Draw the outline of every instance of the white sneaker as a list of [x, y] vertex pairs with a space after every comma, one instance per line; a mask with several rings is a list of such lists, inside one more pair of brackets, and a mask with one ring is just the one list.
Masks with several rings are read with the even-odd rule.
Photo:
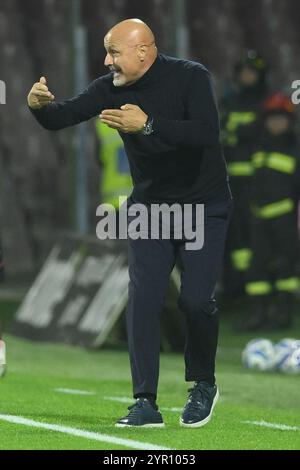
[[3, 375], [4, 376], [6, 369], [6, 351], [5, 342], [2, 340], [0, 340], [0, 379]]

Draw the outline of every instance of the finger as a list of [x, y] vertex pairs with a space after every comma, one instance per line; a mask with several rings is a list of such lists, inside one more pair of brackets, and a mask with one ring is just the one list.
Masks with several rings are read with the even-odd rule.
[[42, 85], [46, 85], [47, 83], [47, 81], [45, 77], [44, 76], [40, 78], [40, 82]]
[[101, 119], [102, 122], [107, 125], [111, 128], [116, 129], [120, 129], [121, 127], [121, 125], [112, 121], [104, 119]]
[[101, 120], [104, 119], [108, 120], [114, 123], [116, 123], [122, 125], [122, 119], [119, 118], [114, 116], [115, 115], [100, 115], [100, 118]]
[[51, 102], [47, 101], [49, 102], [40, 102], [40, 100], [37, 104], [41, 107], [45, 107], [49, 105]]
[[122, 117], [123, 116], [123, 112], [120, 110], [113, 109], [110, 109], [102, 111], [101, 115], [112, 116], [118, 117]]
[[52, 98], [53, 97], [41, 96], [42, 97], [38, 96], [35, 98], [40, 102], [50, 102], [54, 100], [54, 97]]
[[51, 96], [53, 96], [51, 92], [48, 92], [40, 91], [39, 90], [35, 92], [36, 96], [42, 97], [46, 97], [51, 98]]
[[130, 104], [127, 104], [123, 106], [122, 105], [121, 110], [132, 110], [138, 108], [138, 106]]
[[35, 88], [35, 90], [45, 91], [45, 92], [49, 91], [48, 87], [45, 85], [43, 85], [39, 83], [37, 83], [34, 88]]
[[117, 127], [121, 127], [121, 124], [113, 121], [109, 119], [106, 119], [102, 118], [101, 121], [102, 122], [105, 124], [110, 125]]
[[40, 98], [39, 97], [38, 102], [42, 104], [47, 104], [53, 101], [53, 99], [47, 98]]

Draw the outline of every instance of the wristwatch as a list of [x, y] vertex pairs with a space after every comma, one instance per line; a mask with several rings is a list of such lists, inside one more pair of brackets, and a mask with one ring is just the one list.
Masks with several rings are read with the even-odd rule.
[[153, 129], [153, 125], [154, 119], [152, 117], [148, 117], [148, 118], [145, 124], [143, 125], [142, 132], [143, 135], [147, 136], [151, 135], [154, 131]]

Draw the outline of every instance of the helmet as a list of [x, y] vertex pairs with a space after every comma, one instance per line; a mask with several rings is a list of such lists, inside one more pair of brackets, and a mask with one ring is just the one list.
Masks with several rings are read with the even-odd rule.
[[286, 113], [290, 115], [290, 116], [294, 116], [296, 109], [290, 98], [280, 91], [269, 96], [263, 103], [262, 109], [264, 114], [275, 113]]
[[243, 67], [247, 66], [252, 68], [257, 71], [260, 75], [264, 75], [267, 69], [267, 64], [265, 60], [262, 56], [260, 56], [258, 52], [254, 50], [248, 50], [245, 57], [240, 61], [236, 64], [236, 73], [238, 74], [241, 70]]

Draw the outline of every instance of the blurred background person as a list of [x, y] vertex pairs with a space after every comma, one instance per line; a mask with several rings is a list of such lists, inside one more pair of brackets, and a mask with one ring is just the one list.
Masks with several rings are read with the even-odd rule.
[[297, 216], [300, 191], [300, 171], [299, 148], [297, 144], [295, 129], [295, 107], [289, 97], [279, 92], [272, 95], [266, 99], [263, 105], [263, 135], [258, 150], [252, 155], [253, 175], [251, 194], [252, 216], [251, 246], [252, 256], [249, 272], [249, 279], [246, 285], [246, 292], [250, 301], [250, 313], [241, 326], [244, 330], [257, 330], [262, 328], [279, 329], [290, 327], [292, 323], [292, 314], [295, 295], [299, 288], [299, 279], [297, 275], [297, 264], [299, 252], [299, 239], [297, 225]]
[[[261, 127], [254, 115], [267, 90], [269, 79], [274, 88], [288, 87], [298, 76], [299, 67], [296, 60], [300, 46], [297, 40], [299, 5], [294, 2], [257, 1], [231, 2], [205, 1], [199, 8], [199, 1], [181, 2], [182, 9], [175, 8], [176, 1], [146, 2], [95, 0], [85, 2], [78, 0], [57, 0], [37, 2], [37, 0], [2, 0], [0, 6], [1, 29], [0, 36], [1, 81], [8, 83], [6, 105], [0, 105], [0, 169], [2, 176], [2, 190], [1, 203], [5, 224], [2, 235], [5, 248], [6, 282], [2, 288], [1, 313], [7, 314], [7, 296], [15, 311], [39, 271], [62, 233], [67, 232], [81, 236], [95, 233], [95, 214], [99, 199], [99, 169], [95, 157], [101, 162], [101, 180], [103, 201], [112, 202], [113, 194], [109, 194], [109, 185], [116, 194], [128, 184], [122, 150], [114, 139], [104, 135], [100, 127], [97, 132], [102, 150], [95, 146], [95, 122], [88, 124], [83, 132], [78, 129], [50, 135], [45, 132], [37, 132], [36, 124], [28, 115], [24, 98], [29, 86], [42, 69], [52, 87], [61, 91], [58, 100], [82, 90], [88, 82], [105, 71], [99, 51], [99, 41], [111, 25], [121, 19], [136, 16], [147, 19], [155, 31], [161, 48], [171, 55], [202, 62], [215, 73], [217, 92], [223, 89], [223, 84], [234, 71], [234, 82], [222, 100], [225, 155], [228, 161], [237, 216], [232, 223], [232, 229], [240, 243], [235, 244], [234, 237], [230, 239], [237, 249], [226, 255], [234, 261], [236, 270], [227, 270], [224, 279], [229, 304], [226, 308], [229, 316], [236, 313], [241, 316], [248, 298], [236, 295], [243, 292], [244, 274], [251, 258], [249, 247], [250, 227], [249, 205], [243, 206], [248, 199], [251, 168], [248, 164], [249, 153], [253, 153], [253, 142], [257, 142]], [[48, 55], [41, 54], [40, 44], [47, 45]], [[268, 73], [267, 63], [272, 66], [272, 74]], [[229, 275], [235, 272], [234, 284]], [[66, 18], [71, 18], [66, 28]], [[84, 142], [75, 146], [80, 139]]]
[[[273, 0], [217, 1], [152, 0], [145, 2], [129, 0], [0, 0], [0, 81], [6, 84], [6, 104], [0, 104], [0, 204], [5, 265], [5, 282], [0, 285], [0, 314], [12, 380], [1, 380], [1, 406], [3, 412], [25, 417], [31, 404], [30, 415], [40, 416], [43, 421], [56, 419], [61, 423], [79, 428], [97, 420], [98, 432], [107, 432], [107, 421], [120, 405], [96, 399], [97, 406], [89, 407], [90, 398], [83, 398], [81, 413], [74, 413], [80, 397], [54, 396], [46, 402], [41, 416], [38, 400], [31, 399], [43, 383], [85, 390], [87, 386], [114, 397], [130, 396], [130, 385], [127, 376], [128, 361], [119, 319], [103, 342], [93, 342], [103, 330], [105, 318], [112, 324], [115, 301], [122, 300], [126, 263], [121, 264], [122, 242], [114, 243], [116, 252], [95, 239], [95, 210], [102, 198], [111, 201], [98, 186], [110, 180], [99, 169], [110, 176], [109, 163], [104, 171], [107, 152], [97, 148], [97, 134], [94, 122], [56, 134], [40, 131], [27, 110], [25, 97], [31, 84], [42, 74], [48, 77], [50, 87], [58, 92], [58, 101], [77, 94], [91, 81], [106, 72], [100, 50], [103, 36], [113, 24], [126, 18], [139, 17], [151, 25], [156, 35], [159, 48], [169, 55], [203, 63], [215, 76], [217, 93], [224, 107], [224, 131], [234, 137], [224, 146], [230, 167], [230, 155], [235, 154], [234, 135], [251, 128], [251, 122], [239, 125], [237, 131], [226, 127], [230, 112], [256, 112], [256, 106], [236, 108], [233, 101], [243, 90], [239, 76], [256, 75], [255, 67], [241, 69], [241, 63], [248, 62], [248, 50], [257, 50], [270, 68], [261, 71], [272, 90], [285, 89], [288, 96], [300, 94], [290, 86], [300, 79], [298, 58], [300, 51], [299, 31], [300, 3], [295, 0], [284, 2]], [[244, 279], [250, 256], [245, 244], [246, 251], [236, 258], [242, 270], [227, 270], [225, 274], [226, 298], [221, 288], [217, 293], [222, 310], [218, 364], [221, 387], [232, 403], [232, 416], [237, 396], [245, 414], [260, 416], [263, 406], [270, 410], [274, 421], [295, 426], [292, 410], [299, 409], [299, 395], [295, 378], [273, 373], [259, 381], [259, 395], [256, 375], [243, 374], [236, 359], [247, 341], [261, 335], [259, 329], [245, 334], [233, 332], [230, 327], [236, 318], [244, 324], [251, 316], [247, 306], [250, 302], [254, 313], [255, 295], [245, 295]], [[178, 271], [173, 277], [167, 297], [167, 308], [162, 317], [162, 340], [164, 377], [170, 384], [162, 384], [161, 393], [166, 406], [179, 407], [179, 394], [184, 391], [181, 373], [169, 351], [182, 352], [184, 345], [184, 319], [175, 302], [180, 279]], [[255, 449], [266, 444], [264, 428], [240, 424], [241, 429], [236, 429], [230, 442], [220, 436], [219, 446], [249, 446], [250, 439]], [[17, 425], [10, 424], [11, 430], [1, 436], [2, 447], [42, 446], [40, 433], [28, 441], [26, 432], [19, 432]], [[282, 337], [299, 338], [300, 324], [300, 288], [292, 317], [293, 327], [285, 332], [269, 331], [263, 334], [271, 347]], [[268, 261], [268, 280], [273, 290], [265, 299], [269, 310], [272, 306], [272, 323], [279, 293], [276, 289], [276, 255]], [[249, 187], [251, 176], [235, 175], [233, 165], [230, 170], [236, 206], [243, 202], [234, 186]], [[33, 338], [43, 341], [70, 343], [78, 346], [79, 350], [53, 344], [44, 355], [42, 343], [32, 344]], [[278, 433], [266, 430], [270, 437], [267, 443], [270, 448], [282, 448], [284, 444]], [[179, 433], [172, 443], [156, 438], [154, 442], [180, 449], [185, 444]], [[69, 283], [77, 252], [82, 256], [81, 268]], [[102, 347], [106, 348], [90, 354], [79, 351], [83, 347]], [[242, 227], [250, 239], [250, 219], [245, 216]], [[53, 449], [57, 442], [54, 432], [44, 441]], [[48, 256], [58, 247], [61, 253], [48, 264]], [[105, 275], [106, 261], [113, 261], [111, 276]], [[188, 442], [193, 448], [200, 448], [196, 434]], [[95, 319], [88, 322], [89, 305], [94, 306]], [[91, 336], [82, 330], [83, 319], [93, 332]], [[256, 217], [253, 223], [270, 225], [277, 220], [261, 221]], [[271, 324], [271, 312], [264, 313], [266, 321], [257, 325]], [[286, 445], [292, 447], [293, 433], [287, 433]], [[39, 282], [41, 270], [48, 276], [42, 286]], [[282, 296], [294, 299], [294, 292], [281, 292]], [[222, 91], [230, 78], [230, 88], [224, 97]], [[258, 133], [252, 135], [256, 144], [262, 127], [258, 123]], [[30, 296], [33, 287], [37, 295], [34, 300]], [[41, 329], [41, 320], [50, 322]], [[202, 448], [211, 445], [203, 439]], [[228, 277], [235, 273], [235, 283]], [[232, 376], [237, 378], [231, 388]], [[107, 417], [102, 422], [96, 416]], [[246, 439], [236, 439], [237, 433]], [[56, 300], [61, 291], [61, 302]], [[224, 426], [224, 436], [229, 432]]]
[[98, 140], [98, 159], [101, 170], [100, 187], [101, 203], [113, 205], [117, 211], [119, 208], [119, 197], [129, 197], [132, 191], [132, 181], [130, 173], [129, 164], [123, 142], [117, 131], [108, 127], [98, 119], [96, 122], [96, 129]]
[[235, 66], [233, 87], [224, 95], [221, 103], [222, 115], [223, 147], [227, 162], [234, 202], [234, 210], [230, 226], [227, 244], [227, 260], [224, 280], [226, 293], [230, 296], [240, 295], [244, 293], [245, 274], [248, 268], [251, 259], [250, 240], [250, 207], [249, 202], [250, 184], [253, 173], [251, 162], [251, 157], [260, 133], [259, 110], [267, 94], [267, 68], [265, 60], [255, 50], [250, 50]]

